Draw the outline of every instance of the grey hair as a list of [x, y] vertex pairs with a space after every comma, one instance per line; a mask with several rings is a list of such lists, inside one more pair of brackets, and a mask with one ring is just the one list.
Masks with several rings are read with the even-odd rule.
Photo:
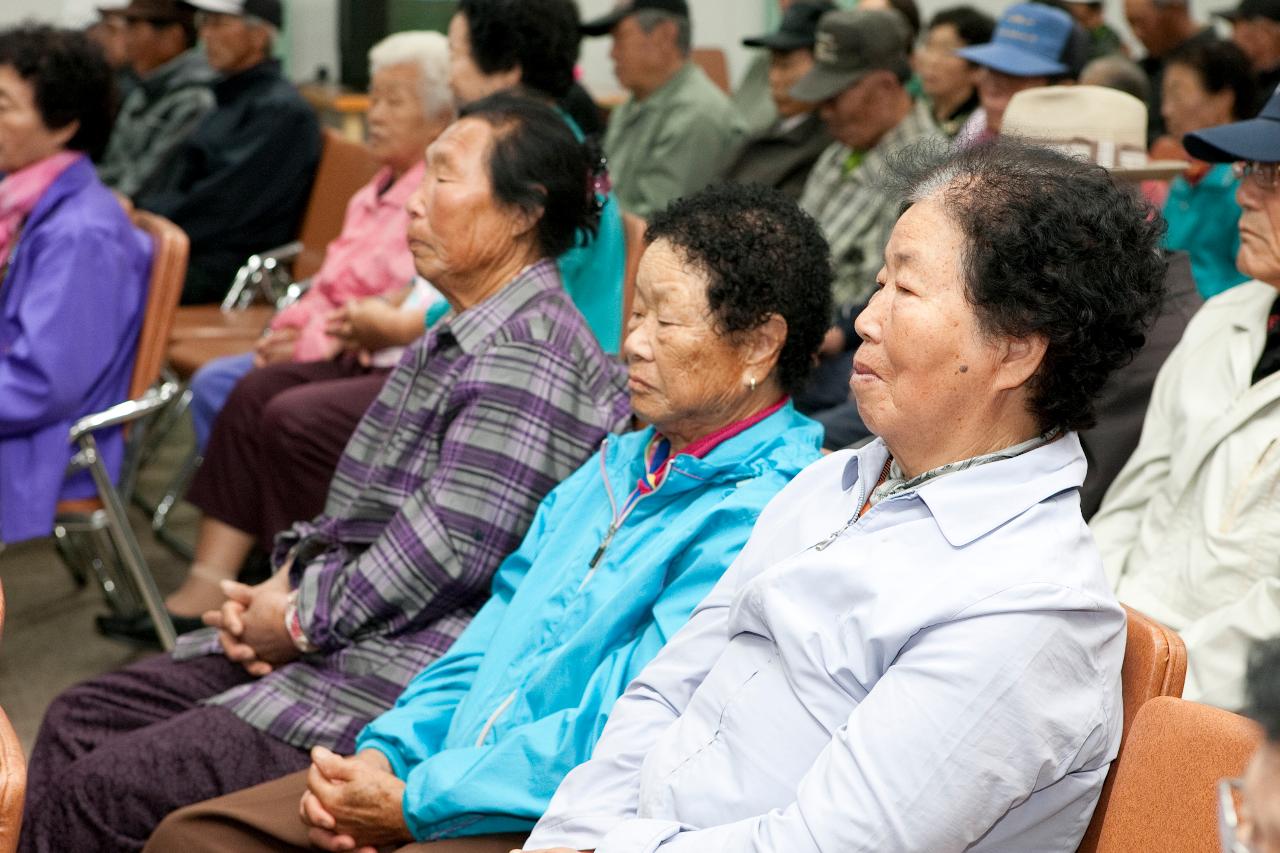
[[280, 33], [279, 29], [273, 24], [263, 19], [253, 15], [244, 15], [242, 18], [243, 22], [248, 26], [264, 29], [267, 33], [268, 37], [268, 43], [265, 51], [269, 58], [278, 41]]
[[1144, 71], [1135, 63], [1123, 55], [1112, 54], [1100, 57], [1088, 63], [1082, 71], [1079, 82], [1084, 85], [1098, 85], [1127, 93], [1146, 103], [1150, 92], [1150, 82]]
[[692, 36], [690, 19], [685, 16], [673, 14], [662, 10], [645, 9], [635, 12], [634, 17], [637, 23], [645, 33], [651, 33], [657, 26], [666, 21], [671, 21], [675, 23], [677, 28], [676, 46], [681, 54], [687, 56], [691, 50]]
[[396, 65], [411, 63], [416, 65], [420, 73], [420, 95], [426, 116], [432, 116], [454, 113], [455, 107], [452, 94], [448, 84], [449, 68], [449, 56], [447, 39], [442, 33], [428, 31], [406, 31], [393, 34], [381, 40], [369, 50], [368, 57], [371, 73]]

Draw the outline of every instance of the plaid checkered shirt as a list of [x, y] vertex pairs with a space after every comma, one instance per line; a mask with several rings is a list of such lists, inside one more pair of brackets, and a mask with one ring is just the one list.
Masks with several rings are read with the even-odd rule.
[[[338, 465], [323, 514], [278, 536], [273, 558], [277, 566], [292, 552], [291, 585], [296, 589], [300, 626], [317, 650], [263, 678], [218, 694], [208, 702], [226, 707], [249, 724], [302, 749], [318, 744], [349, 752], [361, 727], [392, 705], [409, 680], [450, 646], [488, 595], [491, 577], [501, 560], [519, 544], [544, 494], [589, 458], [607, 431], [625, 429], [629, 415], [624, 372], [607, 358], [561, 286], [554, 262], [542, 261], [526, 269], [497, 295], [459, 314], [447, 316], [408, 350], [359, 424]], [[176, 654], [179, 658], [221, 652], [209, 630], [183, 636]]]
[[873, 292], [875, 277], [883, 263], [883, 253], [898, 215], [898, 201], [883, 186], [880, 174], [888, 157], [901, 148], [924, 139], [943, 139], [925, 106], [917, 101], [903, 120], [886, 134], [851, 172], [846, 167], [854, 150], [840, 142], [834, 142], [820, 155], [809, 175], [799, 205], [817, 221], [830, 245], [835, 275], [833, 294], [837, 309], [845, 310], [865, 303]]

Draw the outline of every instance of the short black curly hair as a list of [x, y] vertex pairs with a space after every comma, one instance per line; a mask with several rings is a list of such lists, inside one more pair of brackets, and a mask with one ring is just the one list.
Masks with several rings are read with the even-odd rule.
[[459, 111], [459, 118], [474, 118], [486, 121], [494, 130], [494, 140], [488, 163], [494, 196], [501, 202], [538, 215], [536, 233], [544, 257], [557, 257], [597, 232], [599, 216], [591, 181], [598, 156], [591, 146], [579, 142], [567, 124], [553, 108], [516, 92], [501, 92], [466, 105]]
[[573, 0], [460, 0], [457, 12], [465, 17], [468, 26], [471, 53], [477, 66], [487, 75], [521, 67], [521, 84], [558, 100], [566, 95], [574, 81], [574, 67], [578, 58], [581, 38], [579, 12]]
[[1263, 726], [1267, 737], [1272, 743], [1280, 744], [1280, 637], [1256, 642], [1250, 651], [1246, 673], [1246, 694], [1245, 713]]
[[56, 131], [78, 121], [79, 127], [67, 144], [67, 149], [85, 152], [93, 159], [99, 159], [105, 149], [111, 127], [116, 95], [112, 73], [100, 48], [81, 31], [28, 23], [0, 31], [0, 66], [9, 66], [32, 87], [36, 107], [46, 128]]
[[832, 314], [831, 286], [833, 277], [827, 243], [818, 225], [792, 201], [773, 188], [754, 185], [724, 184], [678, 200], [652, 218], [646, 230], [647, 242], [667, 241], [685, 262], [709, 277], [707, 301], [721, 333], [731, 336], [757, 328], [776, 313], [787, 323], [787, 337], [777, 363], [778, 377], [783, 390], [792, 395], [804, 387]]
[[1022, 337], [1043, 336], [1048, 344], [1042, 363], [1030, 382], [1029, 407], [1043, 431], [1087, 429], [1096, 423], [1094, 400], [1111, 374], [1128, 363], [1144, 343], [1146, 331], [1163, 302], [1167, 261], [1160, 249], [1164, 221], [1132, 189], [1117, 182], [1105, 169], [1048, 149], [1017, 140], [1001, 139], [959, 151], [948, 151], [930, 143], [913, 145], [892, 158], [887, 172], [896, 180], [906, 207], [929, 198], [939, 198], [966, 240], [963, 263], [967, 299], [984, 331], [992, 336]]

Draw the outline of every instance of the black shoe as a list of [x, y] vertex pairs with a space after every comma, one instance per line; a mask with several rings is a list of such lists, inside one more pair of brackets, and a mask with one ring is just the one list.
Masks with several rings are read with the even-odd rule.
[[[160, 642], [150, 615], [145, 611], [129, 615], [99, 615], [94, 618], [98, 632], [109, 638], [120, 639], [153, 647], [160, 648]], [[205, 627], [200, 617], [183, 616], [169, 613], [176, 632], [180, 635]]]

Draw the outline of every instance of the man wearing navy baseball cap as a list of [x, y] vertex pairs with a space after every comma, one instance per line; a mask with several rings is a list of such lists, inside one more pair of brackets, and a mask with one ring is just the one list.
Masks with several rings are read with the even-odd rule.
[[957, 143], [963, 145], [1000, 134], [1003, 114], [1009, 101], [1016, 92], [1076, 79], [1088, 58], [1090, 49], [1090, 37], [1066, 11], [1037, 3], [1020, 3], [1008, 8], [1001, 18], [990, 43], [958, 49], [955, 54], [981, 67], [977, 88], [981, 107], [957, 135]]
[[729, 155], [744, 134], [744, 126], [728, 98], [690, 58], [691, 27], [686, 0], [621, 0], [609, 14], [580, 25], [584, 36], [613, 36], [611, 56], [617, 81], [630, 92], [630, 98], [612, 113], [603, 143], [615, 192], [624, 209], [645, 218], [666, 207], [671, 201], [701, 189], [723, 170]]
[[197, 24], [209, 65], [222, 76], [213, 89], [217, 104], [180, 148], [166, 174], [134, 199], [138, 207], [164, 215], [183, 228], [191, 239], [190, 260], [182, 297], [184, 304], [218, 302], [225, 296], [240, 265], [252, 254], [285, 244], [295, 238], [319, 157], [321, 132], [314, 112], [281, 73], [280, 63], [271, 57], [273, 45], [283, 21], [280, 0], [188, 0], [197, 11]]
[[1118, 599], [1179, 631], [1187, 647], [1188, 667], [1183, 697], [1235, 710], [1242, 705], [1248, 649], [1253, 639], [1280, 634], [1280, 513], [1280, 453], [1276, 450], [1280, 428], [1280, 194], [1280, 94], [1274, 94], [1259, 117], [1186, 134], [1182, 143], [1190, 156], [1209, 162], [1233, 162], [1240, 181], [1236, 196], [1240, 205], [1238, 269], [1254, 279], [1209, 299], [1191, 321], [1158, 376], [1138, 446], [1108, 492], [1091, 526]]
[[925, 104], [913, 101], [905, 86], [911, 75], [908, 56], [910, 38], [907, 21], [895, 10], [831, 10], [820, 19], [815, 33], [813, 68], [790, 88], [791, 98], [820, 105], [818, 111], [834, 141], [818, 157], [801, 193], [800, 206], [817, 221], [830, 245], [834, 272], [833, 294], [838, 315], [822, 346], [823, 360], [805, 392], [797, 396], [795, 404], [807, 413], [816, 413], [848, 403], [853, 348], [860, 342], [852, 326], [857, 312], [871, 297], [887, 240], [899, 213], [899, 199], [878, 179], [885, 163], [894, 153], [920, 140], [942, 138]]

